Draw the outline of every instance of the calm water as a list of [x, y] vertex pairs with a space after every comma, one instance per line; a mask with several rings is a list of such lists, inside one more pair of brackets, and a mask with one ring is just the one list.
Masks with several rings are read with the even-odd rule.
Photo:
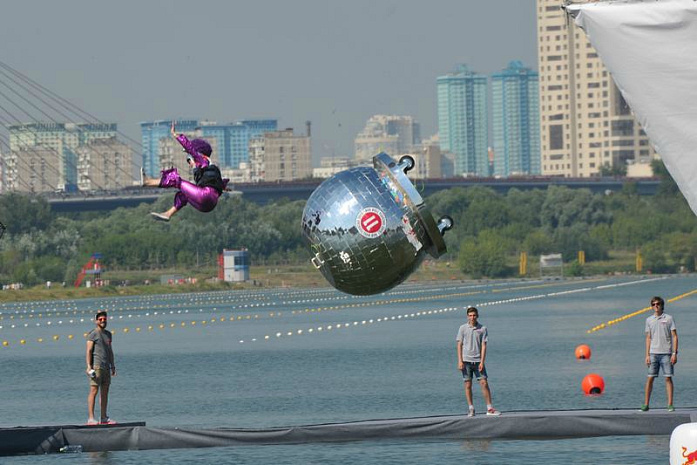
[[[118, 421], [146, 421], [149, 426], [214, 427], [267, 427], [384, 418], [456, 414], [466, 412], [461, 376], [456, 368], [455, 339], [458, 326], [466, 321], [464, 306], [478, 305], [481, 322], [490, 328], [487, 366], [496, 407], [503, 411], [542, 409], [635, 408], [641, 404], [645, 379], [643, 326], [646, 313], [589, 335], [585, 332], [593, 326], [646, 307], [651, 295], [661, 295], [667, 300], [697, 288], [695, 275], [657, 279], [620, 278], [558, 282], [457, 283], [421, 286], [404, 285], [385, 295], [355, 298], [331, 290], [235, 292], [0, 305], [0, 339], [10, 345], [1, 348], [0, 426], [85, 423], [87, 383], [84, 373], [84, 333], [93, 327], [92, 318], [97, 309], [109, 309], [119, 372], [112, 385], [110, 416]], [[361, 463], [526, 464], [548, 463], [665, 464], [669, 460], [667, 437], [620, 437], [546, 441], [373, 441], [339, 444], [251, 446], [186, 450], [142, 451], [0, 458], [0, 463], [276, 463]], [[697, 331], [697, 295], [666, 304], [666, 311], [675, 317], [681, 342], [675, 382], [677, 407], [695, 407], [697, 394], [696, 347], [691, 343]], [[592, 371], [604, 376], [607, 391], [601, 397], [585, 397], [580, 388], [581, 379]], [[594, 350], [591, 361], [575, 361], [574, 348], [584, 342]], [[656, 382], [652, 408], [663, 408], [665, 401], [664, 385]], [[481, 394], [475, 385], [475, 404], [479, 412], [485, 410]]]

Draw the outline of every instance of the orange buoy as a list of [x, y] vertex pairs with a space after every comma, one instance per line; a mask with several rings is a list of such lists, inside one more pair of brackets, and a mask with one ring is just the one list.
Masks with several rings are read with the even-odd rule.
[[583, 360], [590, 359], [591, 357], [591, 350], [589, 346], [584, 344], [577, 346], [575, 350], [575, 355], [577, 359]]
[[593, 373], [587, 375], [582, 382], [582, 388], [583, 392], [587, 395], [599, 395], [603, 393], [605, 385], [603, 378], [597, 374]]

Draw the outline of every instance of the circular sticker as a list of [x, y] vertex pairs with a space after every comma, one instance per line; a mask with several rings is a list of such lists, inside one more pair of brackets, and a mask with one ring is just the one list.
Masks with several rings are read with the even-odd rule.
[[366, 208], [360, 211], [356, 219], [356, 226], [360, 234], [368, 238], [374, 238], [379, 236], [386, 230], [386, 221], [384, 213], [380, 210], [376, 208], [370, 207], [371, 208]]

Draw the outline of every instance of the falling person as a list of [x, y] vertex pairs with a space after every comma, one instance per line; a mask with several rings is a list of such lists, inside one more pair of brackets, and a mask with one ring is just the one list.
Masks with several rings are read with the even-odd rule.
[[152, 216], [161, 221], [169, 221], [172, 216], [188, 203], [201, 212], [211, 212], [217, 204], [219, 198], [226, 189], [229, 179], [223, 179], [219, 168], [211, 162], [210, 158], [212, 151], [210, 144], [202, 139], [194, 139], [190, 141], [184, 134], [176, 134], [175, 125], [172, 121], [171, 132], [172, 136], [180, 143], [187, 154], [187, 161], [193, 172], [195, 184], [181, 178], [176, 168], [162, 170], [160, 179], [145, 177], [145, 172], [141, 172], [143, 187], [175, 188], [179, 189], [174, 198], [174, 205], [164, 213], [151, 212]]

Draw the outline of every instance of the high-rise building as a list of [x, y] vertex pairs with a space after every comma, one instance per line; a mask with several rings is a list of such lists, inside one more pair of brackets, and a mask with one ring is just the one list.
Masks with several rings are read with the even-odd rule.
[[77, 156], [78, 174], [77, 184], [79, 189], [84, 191], [101, 189], [112, 190], [124, 188], [132, 185], [134, 180], [132, 176], [133, 150], [127, 145], [114, 138], [94, 139], [78, 146], [75, 150]]
[[411, 151], [406, 154], [412, 157], [415, 163], [413, 167], [409, 172], [409, 177], [413, 179], [443, 178], [442, 162], [443, 156], [441, 152], [438, 135], [435, 135], [430, 138], [422, 140], [419, 144], [413, 146]]
[[238, 169], [240, 163], [248, 162], [250, 158], [249, 143], [251, 139], [257, 138], [262, 136], [267, 132], [272, 132], [277, 131], [278, 124], [276, 119], [246, 119], [233, 124], [230, 129], [231, 137], [230, 157], [231, 161], [228, 167]]
[[512, 61], [507, 68], [492, 75], [491, 83], [492, 91], [492, 128], [494, 160], [494, 174], [500, 176], [540, 174], [539, 106], [538, 89], [538, 73], [526, 67], [519, 61]]
[[320, 168], [313, 168], [313, 178], [322, 179], [328, 178], [342, 171], [356, 167], [356, 160], [345, 157], [323, 157], [320, 161]]
[[455, 175], [474, 175], [489, 176], [488, 149], [488, 113], [487, 102], [488, 87], [487, 76], [477, 74], [469, 69], [466, 65], [460, 65], [455, 72], [437, 78], [438, 122], [441, 151], [453, 153]]
[[645, 133], [639, 125], [608, 72], [583, 32], [567, 19], [558, 0], [537, 0], [537, 22], [541, 149], [541, 174], [574, 177], [597, 176], [603, 166], [622, 170], [630, 159], [635, 163], [647, 163], [656, 156]]
[[8, 173], [7, 180], [7, 190], [16, 192], [33, 193], [52, 192], [60, 190], [71, 190], [66, 188], [66, 178], [63, 174], [67, 171], [66, 160], [62, 155], [62, 142], [49, 147], [41, 146], [28, 147], [12, 150], [7, 162]]
[[[171, 130], [172, 120], [159, 120], [151, 122], [141, 122], [142, 158], [142, 166], [148, 176], [153, 177], [160, 177], [160, 172], [163, 168], [160, 163], [161, 155], [159, 151], [161, 140], [171, 138]], [[180, 133], [194, 133], [199, 126], [199, 120], [188, 119], [188, 120], [176, 120], [176, 131]]]
[[[176, 120], [176, 132], [190, 134], [206, 139], [215, 149], [214, 155], [220, 168], [238, 168], [240, 163], [249, 161], [249, 142], [251, 138], [257, 137], [266, 132], [277, 131], [277, 120], [273, 119], [243, 120], [238, 122], [221, 124], [211, 121], [189, 119], [191, 120]], [[159, 164], [162, 159], [162, 154], [158, 151], [163, 139], [171, 139], [171, 120], [161, 120], [152, 122], [141, 122], [141, 127], [143, 151], [143, 166], [147, 174], [154, 177], [159, 175], [160, 170], [165, 168]]]
[[422, 141], [417, 152], [416, 165], [416, 172], [413, 177], [434, 179], [443, 177], [442, 162], [442, 155], [438, 136], [437, 135]]
[[[163, 170], [172, 168], [176, 168], [182, 177], [192, 179], [192, 170], [187, 161], [188, 155], [182, 151], [181, 144], [171, 136], [160, 139], [157, 150], [158, 156], [158, 172], [156, 177], [159, 178], [159, 170]], [[209, 138], [208, 141], [212, 149], [211, 162], [220, 167], [218, 155], [220, 152], [217, 146], [218, 138]], [[200, 130], [192, 132], [183, 132], [191, 140], [198, 137], [201, 137]]]
[[294, 135], [292, 128], [279, 131], [266, 132], [261, 136], [251, 140], [250, 145], [251, 156], [250, 163], [252, 172], [251, 177], [253, 181], [293, 181], [308, 178], [312, 176], [311, 150], [310, 137]]
[[[10, 142], [10, 153], [6, 161], [6, 189], [29, 192], [44, 192], [56, 190], [72, 191], [78, 189], [78, 162], [77, 147], [89, 146], [90, 141], [116, 138], [117, 127], [115, 123], [29, 123], [9, 126]], [[128, 168], [122, 175], [130, 180], [132, 176], [130, 162]]]
[[394, 157], [411, 152], [414, 146], [420, 143], [420, 125], [412, 116], [380, 115], [374, 115], [367, 122], [365, 128], [355, 137], [355, 160], [359, 163], [371, 162], [373, 157], [383, 151]]

